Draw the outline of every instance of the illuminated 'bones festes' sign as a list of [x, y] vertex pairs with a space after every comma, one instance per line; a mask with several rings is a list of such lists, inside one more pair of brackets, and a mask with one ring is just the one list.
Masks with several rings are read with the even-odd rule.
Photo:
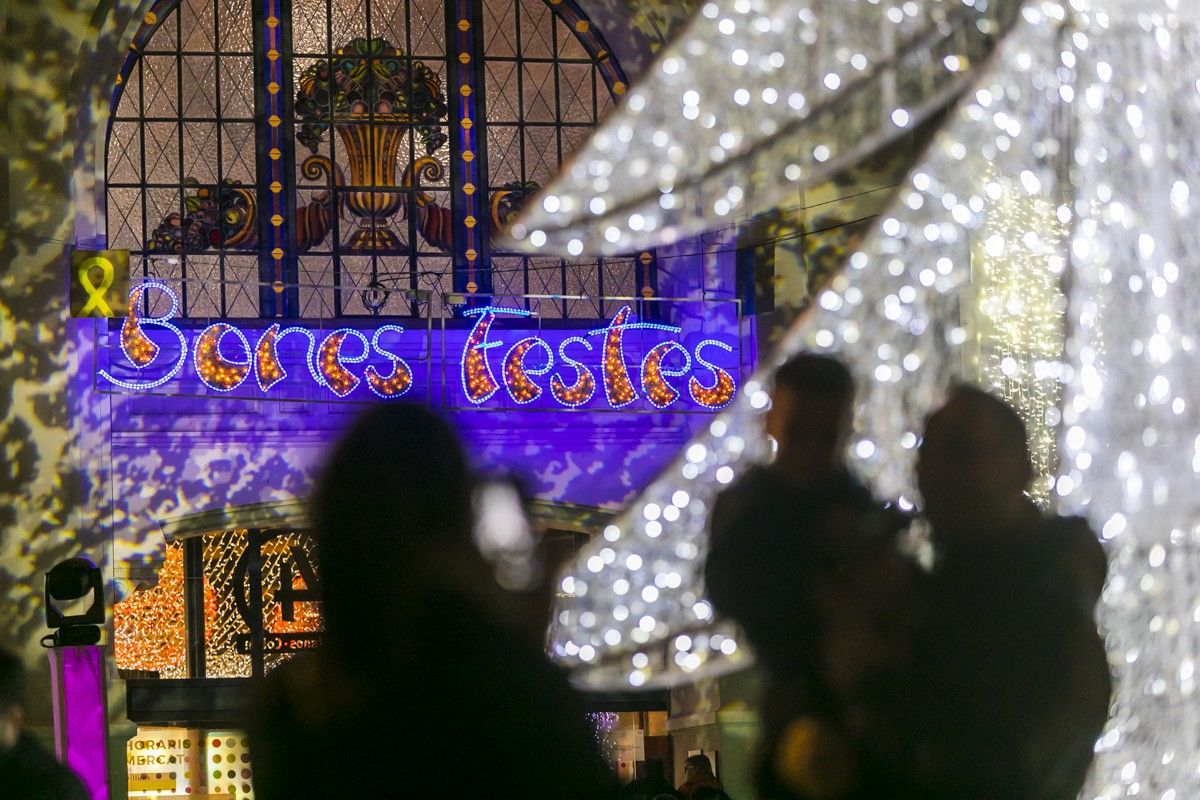
[[[704, 338], [687, 347], [679, 339], [680, 327], [634, 320], [630, 306], [622, 306], [607, 326], [584, 332], [570, 332], [553, 343], [542, 330], [511, 343], [499, 339], [496, 322], [531, 317], [527, 310], [489, 306], [465, 311], [475, 322], [464, 340], [458, 362], [441, 365], [457, 372], [464, 400], [476, 408], [502, 396], [502, 387], [513, 404], [546, 408], [578, 408], [590, 404], [601, 388], [606, 406], [622, 410], [642, 398], [655, 409], [665, 410], [682, 401], [703, 410], [719, 410], [731, 401], [738, 386], [732, 372], [714, 362], [726, 361], [735, 348], [717, 338]], [[129, 391], [150, 391], [182, 375], [190, 353], [195, 377], [209, 389], [226, 394], [246, 385], [267, 396], [289, 376], [280, 353], [280, 343], [287, 339], [305, 346], [303, 361], [310, 380], [339, 398], [347, 398], [363, 384], [377, 397], [391, 399], [405, 396], [415, 386], [413, 367], [401, 356], [404, 328], [390, 323], [366, 332], [346, 327], [328, 332], [276, 323], [250, 334], [257, 337], [253, 344], [241, 327], [218, 321], [197, 332], [181, 330], [173, 321], [178, 310], [177, 296], [166, 284], [149, 279], [131, 289], [128, 312], [120, 331], [120, 346], [128, 365], [122, 370], [99, 369], [101, 379]], [[172, 303], [168, 313], [157, 316], [141, 316], [143, 294], [149, 290], [160, 292]], [[171, 355], [147, 334], [154, 330], [164, 331], [177, 341], [178, 355]], [[627, 361], [626, 346], [628, 332], [637, 330], [640, 360]], [[369, 361], [358, 373], [349, 367]], [[653, 335], [653, 344], [645, 345], [645, 333]], [[166, 350], [176, 350], [168, 339]]]

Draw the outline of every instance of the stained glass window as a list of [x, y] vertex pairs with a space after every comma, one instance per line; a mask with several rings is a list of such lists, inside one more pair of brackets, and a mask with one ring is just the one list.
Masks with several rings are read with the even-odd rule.
[[298, 254], [300, 283], [324, 287], [300, 292], [300, 316], [380, 313], [397, 316], [417, 311], [400, 289], [450, 290], [440, 279], [450, 273], [449, 133], [447, 127], [445, 12], [441, 0], [357, 0], [350, 2], [301, 0], [293, 14], [295, 149], [297, 206], [311, 208], [323, 198], [329, 198], [328, 229], [310, 226], [312, 246], [300, 246]]
[[[532, 188], [548, 183], [569, 156], [580, 148], [595, 125], [614, 101], [594, 61], [577, 35], [540, 0], [484, 0], [485, 73], [490, 196], [517, 188]], [[548, 294], [587, 297], [583, 300], [539, 303], [537, 310], [544, 316], [604, 316], [597, 298], [602, 295], [631, 296], [636, 291], [632, 261], [519, 256], [496, 251], [492, 253], [493, 292], [508, 295]]]
[[624, 87], [618, 67], [575, 3], [533, 0], [292, 0], [290, 17], [284, 20], [278, 0], [161, 0], [152, 11], [117, 84], [108, 156], [108, 245], [129, 248], [134, 272], [178, 281], [185, 317], [441, 315], [443, 294], [476, 291], [504, 296], [569, 295], [579, 299], [530, 300], [543, 316], [598, 318], [606, 313], [600, 295], [635, 295], [648, 278], [639, 260], [533, 258], [491, 250], [491, 238], [582, 143]]
[[[180, 299], [186, 316], [258, 316], [258, 263], [256, 252], [242, 242], [183, 225], [222, 192], [219, 187], [254, 184], [256, 172], [254, 57], [250, 0], [187, 0], [162, 21], [140, 57], [132, 59], [121, 82], [119, 104], [112, 118], [108, 152], [108, 238], [110, 247], [130, 249], [133, 275], [152, 275], [180, 281]], [[169, 239], [192, 236], [192, 246], [171, 247]]]

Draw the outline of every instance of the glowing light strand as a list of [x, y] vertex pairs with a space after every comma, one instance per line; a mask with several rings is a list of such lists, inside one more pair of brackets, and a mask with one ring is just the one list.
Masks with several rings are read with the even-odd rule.
[[394, 399], [402, 396], [410, 390], [413, 384], [413, 374], [410, 366], [402, 357], [380, 346], [380, 337], [386, 332], [404, 333], [404, 328], [396, 325], [384, 325], [377, 329], [371, 338], [371, 349], [391, 359], [393, 368], [388, 376], [381, 376], [374, 366], [368, 366], [365, 371], [365, 376], [369, 389], [378, 396], [384, 399]]
[[688, 382], [689, 392], [693, 400], [698, 404], [708, 409], [717, 410], [727, 407], [734, 399], [736, 392], [736, 383], [731, 374], [703, 357], [701, 351], [706, 347], [715, 347], [730, 353], [734, 349], [729, 345], [716, 339], [707, 339], [700, 342], [695, 349], [697, 363], [713, 372], [714, 376], [714, 384], [706, 387], [693, 375]]
[[[154, 287], [154, 284], [142, 284], [131, 291], [129, 297], [128, 311], [121, 328], [120, 343], [127, 358], [138, 368], [146, 367], [155, 360], [160, 348], [142, 331], [138, 316], [141, 297], [146, 288]], [[173, 293], [169, 293], [172, 306], [166, 317], [173, 317], [177, 307], [177, 302]]]
[[1059, 255], [1066, 234], [1052, 203], [1039, 194], [1029, 193], [1051, 178], [1024, 170], [1024, 186], [1014, 177], [999, 176], [992, 165], [983, 179], [990, 202], [984, 211], [982, 224], [972, 243], [972, 279], [979, 284], [975, 327], [980, 346], [980, 383], [997, 391], [1015, 408], [1026, 424], [1035, 476], [1029, 494], [1044, 507], [1050, 500], [1058, 464], [1056, 426], [1047, 423], [1057, 417], [1062, 395], [1060, 379], [1066, 302], [1058, 284], [1066, 261]]
[[499, 389], [499, 385], [494, 377], [485, 350], [503, 344], [499, 342], [488, 342], [487, 338], [496, 314], [495, 310], [489, 308], [468, 310], [479, 314], [479, 318], [468, 337], [464, 350], [460, 373], [463, 391], [468, 401], [476, 405], [482, 404], [492, 397]]
[[[115, 377], [106, 369], [100, 369], [98, 375], [118, 387], [133, 391], [141, 391], [155, 388], [169, 382], [182, 370], [188, 355], [187, 339], [180, 329], [169, 322], [178, 310], [178, 301], [173, 291], [166, 284], [153, 280], [145, 281], [131, 289], [129, 300], [129, 309], [121, 334], [121, 347], [129, 361], [140, 370], [151, 365], [159, 353], [158, 346], [151, 343], [154, 347], [150, 360], [146, 361], [146, 354], [152, 352], [145, 348], [143, 340], [149, 341], [143, 329], [146, 325], [154, 325], [170, 331], [177, 337], [179, 344], [179, 357], [169, 370], [154, 381], [128, 381]], [[171, 308], [164, 316], [139, 318], [136, 309], [142, 293], [148, 289], [155, 289], [165, 293], [171, 302]], [[132, 353], [127, 347], [135, 347]]]
[[[666, 409], [680, 398], [681, 394], [665, 380], [665, 377], [680, 377], [688, 373], [691, 367], [692, 359], [687, 350], [678, 342], [669, 341], [657, 345], [649, 350], [643, 359], [641, 366], [641, 383], [647, 399], [655, 408]], [[673, 350], [677, 350], [683, 354], [684, 360], [682, 367], [671, 368], [664, 366], [663, 362]]]
[[[350, 328], [343, 328], [332, 332], [324, 338], [318, 350], [319, 368], [323, 384], [339, 397], [347, 397], [362, 380], [345, 368], [343, 364], [358, 363], [366, 360], [369, 352], [369, 342], [361, 332]], [[354, 357], [342, 354], [342, 348], [348, 338], [358, 339], [362, 347], [362, 352]]]
[[306, 366], [314, 382], [321, 386], [325, 385], [324, 381], [317, 369], [315, 356], [316, 350], [316, 339], [310, 329], [294, 326], [281, 329], [278, 322], [266, 329], [260, 337], [255, 349], [255, 366], [256, 380], [261, 391], [266, 392], [288, 376], [278, 358], [278, 344], [285, 336], [301, 334], [307, 338], [308, 344], [305, 359]]
[[610, 406], [616, 410], [629, 405], [639, 398], [629, 377], [624, 355], [622, 334], [625, 323], [632, 312], [630, 305], [625, 305], [618, 311], [607, 328], [595, 332], [605, 334], [603, 377], [605, 393]]
[[605, 334], [613, 330], [620, 330], [624, 331], [641, 329], [648, 330], [657, 330], [675, 334], [680, 334], [683, 330], [678, 326], [648, 322], [625, 322], [618, 325], [610, 325], [603, 328], [594, 329], [587, 332], [587, 336], [593, 336]]
[[[554, 355], [547, 342], [537, 337], [529, 337], [519, 341], [510, 348], [504, 359], [504, 377], [506, 390], [513, 401], [519, 404], [529, 404], [542, 395], [542, 388], [529, 379], [528, 375], [539, 376], [548, 373], [554, 365]], [[530, 368], [524, 362], [530, 350], [541, 347], [546, 352], [547, 360], [543, 366]]]
[[[226, 323], [214, 323], [203, 330], [194, 343], [193, 360], [198, 378], [209, 388], [222, 392], [233, 391], [245, 381], [252, 368], [251, 358], [252, 352], [248, 341], [240, 330]], [[229, 360], [222, 355], [220, 348], [222, 340], [231, 333], [241, 342], [245, 355], [245, 360], [240, 362]]]
[[526, 309], [511, 307], [489, 306], [468, 309], [463, 311], [461, 316], [468, 317], [490, 314], [494, 315], [501, 314], [529, 317], [533, 316], [533, 312]]
[[580, 362], [569, 357], [566, 353], [566, 347], [571, 344], [582, 344], [589, 352], [593, 349], [591, 344], [581, 337], [570, 337], [561, 342], [559, 348], [559, 357], [562, 362], [576, 371], [576, 381], [569, 388], [558, 372], [551, 376], [550, 384], [552, 396], [562, 405], [571, 408], [577, 408], [589, 402], [595, 394], [596, 382], [590, 369]]

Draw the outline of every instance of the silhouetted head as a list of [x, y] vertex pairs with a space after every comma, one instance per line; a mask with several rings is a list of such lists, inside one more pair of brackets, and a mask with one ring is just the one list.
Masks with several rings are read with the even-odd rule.
[[460, 444], [448, 425], [431, 411], [411, 404], [376, 405], [359, 417], [334, 448], [313, 491], [311, 513], [319, 554], [327, 628], [330, 639], [344, 645], [343, 638], [362, 636], [364, 625], [384, 626], [388, 611], [424, 573], [421, 561], [440, 553], [470, 552], [472, 516], [472, 480]]
[[0, 752], [4, 752], [15, 745], [22, 729], [25, 711], [25, 678], [23, 665], [16, 655], [0, 648]]
[[665, 775], [665, 766], [662, 758], [652, 757], [647, 759], [643, 762], [642, 769], [642, 776], [651, 779], [662, 779]]
[[772, 406], [766, 417], [766, 432], [779, 444], [775, 465], [789, 475], [804, 480], [823, 477], [843, 467], [852, 425], [855, 387], [852, 375], [843, 363], [831, 357], [807, 353], [792, 358], [779, 368], [775, 376]]
[[687, 757], [684, 763], [684, 778], [685, 782], [694, 779], [714, 776], [711, 763], [707, 755], [701, 753]]
[[1024, 423], [1014, 409], [1002, 400], [975, 387], [960, 385], [952, 389], [945, 403], [927, 419], [924, 436], [918, 453], [917, 478], [926, 514], [938, 534], [975, 530], [1010, 522], [1029, 507], [1024, 494], [1033, 473]]

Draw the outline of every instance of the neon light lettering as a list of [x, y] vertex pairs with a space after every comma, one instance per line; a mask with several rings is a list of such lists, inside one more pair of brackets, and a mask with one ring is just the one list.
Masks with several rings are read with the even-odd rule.
[[[537, 376], [543, 375], [550, 371], [554, 362], [553, 352], [547, 342], [537, 337], [529, 337], [519, 341], [510, 348], [505, 358], [504, 367], [504, 376], [506, 388], [513, 401], [519, 404], [527, 404], [537, 399], [542, 393], [542, 389], [528, 377], [532, 375]], [[533, 348], [540, 348], [545, 351], [547, 359], [542, 367], [525, 367], [525, 359]]]
[[312, 379], [319, 385], [325, 385], [324, 380], [316, 370], [314, 362], [314, 355], [316, 348], [316, 338], [309, 329], [294, 326], [281, 329], [277, 322], [266, 329], [260, 337], [255, 349], [255, 368], [257, 383], [264, 393], [288, 376], [278, 357], [278, 344], [287, 336], [295, 334], [304, 336], [308, 343], [305, 361]]
[[[641, 383], [648, 401], [658, 409], [666, 409], [680, 398], [680, 392], [670, 385], [665, 377], [679, 377], [687, 374], [691, 367], [692, 359], [687, 350], [679, 342], [669, 341], [655, 346], [648, 351], [641, 364]], [[676, 368], [667, 367], [662, 363], [673, 350], [677, 350], [684, 356], [683, 366]]]
[[[243, 383], [251, 370], [251, 350], [248, 342], [242, 331], [225, 323], [214, 323], [203, 330], [195, 343], [193, 358], [197, 374], [201, 381], [210, 388], [223, 392], [231, 391]], [[226, 359], [221, 353], [220, 346], [224, 337], [232, 332], [241, 343], [245, 354], [245, 360], [240, 362]]]
[[[124, 381], [113, 376], [103, 368], [97, 374], [117, 386], [132, 391], [153, 389], [169, 381], [177, 375], [186, 361], [188, 351], [186, 338], [179, 328], [169, 322], [178, 310], [178, 301], [174, 293], [166, 284], [156, 281], [145, 281], [131, 289], [129, 297], [129, 309], [121, 333], [121, 347], [127, 358], [139, 370], [149, 367], [157, 358], [159, 347], [147, 337], [142, 326], [154, 325], [170, 331], [179, 339], [180, 355], [166, 374], [153, 381]], [[152, 288], [161, 291], [170, 298], [171, 306], [168, 312], [162, 316], [140, 319], [137, 313], [137, 307], [144, 291]]]
[[490, 308], [470, 310], [479, 314], [479, 318], [472, 330], [464, 347], [461, 365], [461, 377], [464, 392], [470, 402], [477, 405], [487, 401], [500, 388], [493, 375], [485, 351], [491, 347], [498, 346], [503, 343], [486, 341], [497, 311]]
[[286, 372], [283, 368], [278, 358], [277, 349], [278, 334], [281, 326], [277, 322], [266, 329], [260, 336], [255, 348], [255, 370], [256, 380], [260, 388], [264, 393], [286, 376]]
[[381, 336], [384, 332], [393, 331], [398, 334], [402, 334], [405, 328], [395, 325], [384, 325], [375, 331], [371, 340], [371, 349], [390, 359], [392, 366], [390, 374], [384, 378], [373, 365], [366, 368], [365, 375], [368, 386], [373, 393], [384, 399], [391, 399], [402, 396], [412, 387], [413, 379], [411, 368], [404, 359], [382, 347], [379, 342]]
[[571, 337], [561, 342], [558, 352], [561, 360], [568, 366], [576, 371], [576, 379], [574, 384], [568, 387], [558, 373], [553, 374], [550, 380], [551, 394], [559, 403], [567, 407], [574, 408], [584, 405], [594, 396], [596, 381], [590, 369], [580, 362], [566, 355], [566, 345], [580, 343], [590, 351], [593, 349], [591, 344], [581, 337]]
[[[142, 295], [147, 288], [161, 287], [161, 284], [143, 284], [130, 291], [128, 311], [121, 330], [121, 346], [127, 358], [138, 368], [143, 368], [154, 362], [160, 348], [143, 332], [139, 321], [138, 312]], [[173, 317], [177, 309], [177, 302], [174, 294], [166, 289], [172, 301], [167, 317]]]
[[695, 402], [707, 409], [716, 410], [726, 407], [732, 402], [736, 391], [736, 384], [731, 374], [708, 361], [701, 355], [701, 351], [708, 346], [716, 347], [727, 352], [732, 352], [733, 348], [719, 340], [707, 339], [700, 342], [695, 349], [695, 359], [698, 364], [712, 371], [716, 380], [711, 386], [706, 387], [693, 375], [689, 381], [689, 393]]
[[[303, 359], [314, 382], [340, 398], [349, 397], [363, 382], [376, 397], [389, 400], [406, 395], [415, 383], [413, 368], [399, 355], [398, 344], [384, 344], [385, 335], [403, 336], [405, 329], [398, 325], [383, 325], [370, 332], [345, 327], [327, 333], [320, 342], [311, 328], [270, 324], [261, 331], [252, 349], [244, 331], [226, 322], [216, 322], [188, 336], [172, 322], [179, 307], [175, 293], [163, 281], [147, 280], [132, 288], [128, 312], [120, 331], [120, 348], [129, 362], [146, 380], [123, 381], [101, 367], [97, 376], [119, 387], [134, 391], [154, 389], [178, 375], [191, 351], [197, 378], [208, 388], [225, 394], [243, 385], [252, 371], [261, 392], [265, 394], [289, 376], [280, 355], [280, 342], [289, 335], [301, 335], [308, 340]], [[642, 353], [639, 380], [648, 405], [661, 410], [675, 405], [685, 393], [671, 382], [703, 367], [713, 374], [710, 386], [694, 373], [687, 380], [687, 393], [697, 406], [709, 411], [723, 408], [733, 401], [737, 387], [733, 374], [704, 356], [706, 347], [733, 354], [734, 348], [718, 339], [703, 339], [691, 350], [679, 341], [680, 327], [635, 320], [631, 306], [625, 304], [604, 327], [563, 338], [557, 345], [539, 335], [526, 335], [506, 350], [502, 365], [502, 382], [512, 402], [524, 406], [541, 398], [546, 385], [534, 379], [549, 374], [551, 407], [579, 408], [594, 399], [600, 368], [608, 407], [621, 409], [640, 399], [625, 358], [625, 332], [632, 329], [668, 333]], [[463, 315], [478, 317], [468, 333], [458, 365], [463, 393], [477, 407], [496, 395], [501, 385], [491, 366], [488, 351], [505, 343], [490, 338], [497, 315], [532, 316], [525, 308], [482, 307], [467, 310]], [[160, 360], [162, 343], [147, 335], [152, 325], [171, 331], [179, 342], [179, 356], [161, 377], [151, 380], [144, 372]], [[138, 306], [150, 289], [165, 294], [172, 307], [164, 316], [142, 316]], [[573, 345], [581, 345], [586, 353], [600, 352], [603, 364], [589, 364], [567, 353]], [[228, 337], [240, 340], [245, 358], [229, 357]], [[552, 373], [556, 359], [574, 371], [574, 382], [568, 386], [562, 370]], [[347, 339], [357, 339], [361, 349], [344, 351]], [[347, 366], [371, 360], [358, 375]], [[585, 337], [603, 336], [604, 345], [599, 349]], [[288, 363], [299, 360], [299, 348], [291, 348]], [[530, 357], [530, 352], [540, 349], [546, 358]]]
[[615, 315], [607, 328], [600, 331], [606, 333], [603, 370], [605, 392], [609, 404], [614, 410], [628, 405], [636, 400], [638, 396], [630, 379], [624, 358], [622, 336], [626, 320], [632, 312], [630, 306], [625, 305]]
[[[361, 381], [358, 377], [345, 368], [343, 364], [363, 362], [367, 358], [369, 351], [369, 343], [362, 333], [354, 329], [344, 328], [330, 333], [322, 342], [318, 351], [318, 369], [321, 375], [323, 384], [339, 397], [345, 397], [351, 393]], [[347, 338], [357, 338], [362, 346], [362, 352], [356, 356], [346, 356], [341, 351]]]

